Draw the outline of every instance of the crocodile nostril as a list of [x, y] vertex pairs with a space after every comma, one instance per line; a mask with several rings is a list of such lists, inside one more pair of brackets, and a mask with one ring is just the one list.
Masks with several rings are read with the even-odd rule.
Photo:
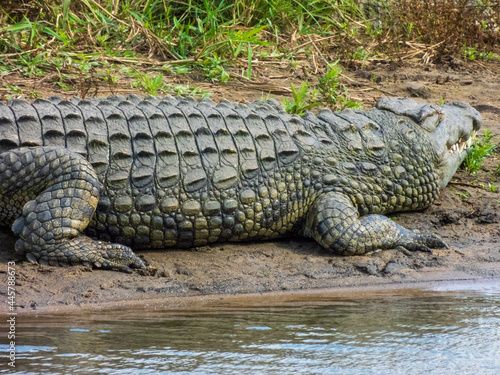
[[481, 128], [481, 120], [475, 119], [473, 119], [473, 129], [477, 131], [478, 130]]

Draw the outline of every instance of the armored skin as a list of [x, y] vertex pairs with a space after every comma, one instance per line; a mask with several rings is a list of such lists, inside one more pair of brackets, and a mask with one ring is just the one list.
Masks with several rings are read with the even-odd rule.
[[382, 215], [393, 212], [424, 209], [432, 203], [460, 165], [481, 123], [480, 114], [466, 103], [451, 103], [440, 106], [418, 103], [409, 99], [382, 98], [373, 110], [333, 112], [325, 110], [300, 116], [288, 114], [273, 100], [243, 104], [179, 98], [129, 97], [112, 96], [104, 99], [37, 100], [32, 104], [19, 100], [0, 105], [0, 224], [9, 225], [17, 236], [16, 251], [25, 254], [28, 260], [50, 265], [83, 264], [126, 271], [145, 265], [130, 249], [186, 248], [226, 241], [251, 241], [276, 238], [288, 234], [298, 234], [313, 238], [327, 250], [346, 255], [361, 254], [378, 249], [398, 248], [413, 251], [446, 246], [437, 236], [408, 230]]

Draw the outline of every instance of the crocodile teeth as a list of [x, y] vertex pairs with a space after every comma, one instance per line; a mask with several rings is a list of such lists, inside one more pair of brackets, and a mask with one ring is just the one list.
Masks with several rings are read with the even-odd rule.
[[475, 140], [477, 135], [477, 131], [475, 130], [473, 130], [471, 134], [470, 139]]
[[470, 147], [474, 139], [473, 136], [473, 134], [471, 134], [471, 137], [466, 140], [465, 140], [462, 138], [461, 138], [449, 149], [449, 153], [452, 154], [457, 151], [460, 153], [461, 153], [466, 149]]
[[473, 144], [477, 138], [477, 130], [473, 130], [467, 140], [460, 138], [458, 140], [455, 144], [452, 145], [448, 151], [451, 155], [452, 154], [456, 151], [460, 152], [461, 153], [465, 150], [470, 148]]

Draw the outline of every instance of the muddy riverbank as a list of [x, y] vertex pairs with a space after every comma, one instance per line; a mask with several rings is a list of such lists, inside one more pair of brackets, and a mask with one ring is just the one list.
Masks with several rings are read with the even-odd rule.
[[[64, 268], [43, 266], [26, 262], [17, 256], [13, 250], [15, 239], [9, 229], [3, 229], [0, 235], [2, 249], [0, 256], [0, 290], [6, 290], [8, 261], [15, 261], [17, 312], [56, 311], [135, 303], [142, 303], [173, 298], [286, 291], [304, 291], [313, 289], [377, 285], [401, 284], [425, 281], [488, 278], [500, 278], [500, 193], [488, 191], [488, 184], [500, 186], [499, 178], [494, 172], [500, 160], [498, 150], [494, 157], [489, 159], [476, 176], [460, 170], [450, 184], [442, 193], [438, 201], [425, 211], [390, 215], [399, 223], [409, 228], [436, 233], [448, 243], [449, 249], [434, 250], [432, 254], [418, 252], [408, 256], [393, 249], [364, 256], [342, 257], [326, 253], [314, 241], [292, 238], [278, 241], [242, 244], [224, 244], [188, 250], [148, 251], [139, 253], [149, 266], [147, 272], [139, 271], [129, 274], [78, 267]], [[424, 96], [427, 101], [438, 103], [442, 100], [461, 100], [469, 102], [480, 111], [484, 119], [483, 126], [496, 135], [500, 134], [500, 77], [496, 71], [475, 65], [458, 67], [426, 65], [409, 67], [391, 67], [384, 65], [373, 65], [368, 69], [345, 73], [352, 79], [349, 89], [352, 97], [363, 102], [366, 110], [381, 96]], [[229, 98], [249, 101], [261, 98], [261, 93], [251, 89], [236, 90], [232, 87], [220, 85], [212, 87], [213, 99]], [[43, 96], [60, 94], [47, 89]], [[7, 303], [1, 303], [0, 312], [6, 311]], [[282, 86], [290, 86], [284, 78]]]

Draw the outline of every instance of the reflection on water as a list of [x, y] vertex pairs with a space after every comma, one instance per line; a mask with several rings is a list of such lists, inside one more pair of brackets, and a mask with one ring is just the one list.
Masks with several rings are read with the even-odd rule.
[[[268, 299], [243, 303], [224, 302], [197, 310], [158, 312], [132, 311], [67, 316], [18, 317], [16, 374], [159, 374], [163, 373], [196, 374], [472, 374], [500, 374], [500, 283], [486, 292], [470, 290], [463, 292], [400, 292], [370, 293], [371, 297], [343, 298], [328, 296], [289, 297], [286, 301], [273, 302]], [[0, 345], [0, 373], [10, 373], [4, 360], [8, 346]], [[1, 343], [5, 344], [6, 335], [2, 333]]]

